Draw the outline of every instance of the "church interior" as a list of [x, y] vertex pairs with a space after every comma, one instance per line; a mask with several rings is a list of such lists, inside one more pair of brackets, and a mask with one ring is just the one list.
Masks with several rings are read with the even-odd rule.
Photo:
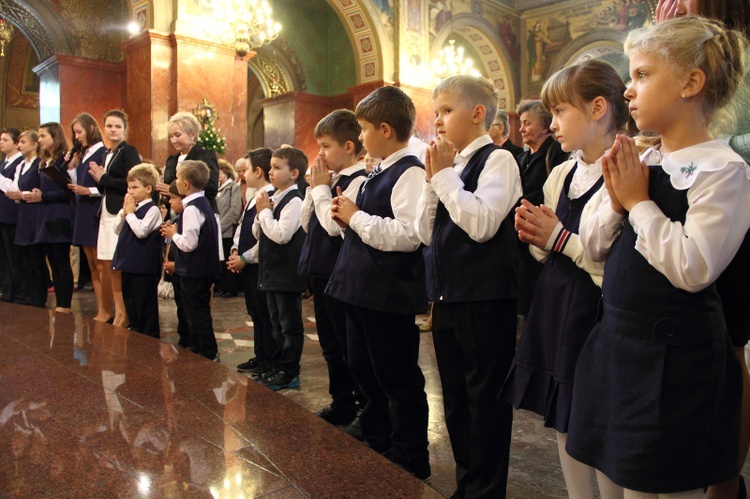
[[[0, 0], [0, 128], [36, 129], [42, 122], [60, 122], [66, 130], [75, 116], [85, 111], [100, 119], [110, 109], [123, 109], [129, 117], [127, 141], [158, 167], [172, 154], [168, 138], [168, 119], [178, 111], [209, 114], [226, 147], [221, 157], [233, 163], [255, 147], [293, 145], [312, 159], [319, 153], [313, 131], [318, 120], [337, 108], [351, 109], [375, 88], [396, 84], [413, 99], [417, 110], [416, 134], [425, 142], [435, 137], [431, 93], [441, 70], [435, 63], [454, 45], [500, 93], [499, 109], [509, 111], [513, 143], [521, 144], [516, 107], [523, 98], [537, 98], [546, 79], [557, 70], [592, 57], [608, 61], [625, 77], [628, 66], [622, 47], [629, 31], [652, 22], [657, 0], [268, 0], [277, 31], [259, 47], [246, 37], [246, 12], [236, 5], [261, 3], [233, 0]], [[442, 413], [442, 399], [431, 333], [421, 335], [420, 364], [427, 380], [432, 479], [427, 485], [314, 415], [328, 397], [324, 364], [317, 341], [311, 301], [304, 301], [305, 343], [301, 389], [275, 394], [234, 370], [252, 351], [252, 329], [241, 298], [215, 299], [214, 310], [221, 365], [177, 349], [176, 317], [171, 303], [160, 301], [162, 342], [87, 319], [97, 308], [90, 288], [75, 293], [72, 316], [0, 307], [0, 435], [0, 497], [8, 497], [388, 497], [449, 497], [456, 486], [454, 464]], [[536, 415], [515, 411], [508, 495], [517, 498], [553, 498], [566, 496], [554, 435]]]

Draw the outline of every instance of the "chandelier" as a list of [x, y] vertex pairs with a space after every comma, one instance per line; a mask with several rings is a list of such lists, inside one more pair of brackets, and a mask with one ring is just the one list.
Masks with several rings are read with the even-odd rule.
[[9, 44], [13, 36], [14, 30], [11, 24], [4, 20], [5, 19], [0, 18], [0, 57], [4, 57], [5, 55], [4, 49], [6, 44]]
[[465, 74], [479, 77], [481, 74], [478, 70], [474, 68], [472, 58], [464, 58], [464, 48], [460, 46], [456, 48], [454, 39], [450, 39], [448, 45], [439, 51], [438, 58], [431, 61], [431, 69], [436, 84], [442, 80], [452, 75]]
[[271, 7], [266, 0], [226, 0], [220, 2], [216, 12], [216, 16], [219, 26], [219, 33], [223, 34], [224, 41], [233, 46], [237, 55], [243, 57], [250, 51], [270, 42], [277, 38], [281, 29], [281, 25], [273, 20]]

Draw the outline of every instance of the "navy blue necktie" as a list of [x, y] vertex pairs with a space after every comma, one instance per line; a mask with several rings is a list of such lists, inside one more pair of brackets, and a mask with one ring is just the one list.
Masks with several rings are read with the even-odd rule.
[[362, 187], [360, 192], [364, 192], [366, 185], [369, 181], [383, 171], [380, 162], [367, 176], [364, 182], [363, 181]]

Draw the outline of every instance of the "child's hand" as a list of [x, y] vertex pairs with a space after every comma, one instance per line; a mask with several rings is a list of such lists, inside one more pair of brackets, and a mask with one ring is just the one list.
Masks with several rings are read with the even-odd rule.
[[353, 214], [360, 210], [359, 209], [356, 204], [343, 195], [340, 187], [337, 187], [337, 197], [333, 198], [331, 209], [331, 216], [341, 228], [347, 227]]
[[175, 263], [172, 261], [166, 261], [163, 265], [164, 271], [168, 274], [173, 274], [175, 269]]
[[613, 165], [613, 161], [607, 153], [602, 158], [602, 169], [605, 187], [610, 197], [610, 205], [615, 212], [621, 215], [625, 215], [626, 211], [622, 206], [619, 201], [612, 185], [610, 173], [610, 169]]
[[169, 196], [169, 185], [162, 182], [158, 182], [156, 185], [156, 191], [160, 194], [164, 196]]
[[123, 215], [127, 216], [126, 215], [135, 213], [135, 202], [134, 198], [131, 194], [127, 193], [124, 197], [123, 208]]
[[99, 183], [101, 176], [105, 173], [105, 169], [103, 167], [92, 161], [89, 161], [89, 173], [96, 182]]
[[162, 224], [160, 231], [162, 236], [167, 238], [172, 239], [177, 232], [177, 228], [176, 224], [168, 223], [169, 222]]
[[256, 205], [257, 213], [260, 214], [265, 208], [272, 209], [273, 205], [268, 195], [268, 191], [260, 191], [256, 197]]
[[89, 188], [80, 185], [74, 184], [70, 183], [72, 184], [68, 184], [68, 188], [74, 193], [77, 195], [82, 196], [90, 196], [91, 194]]
[[624, 135], [619, 135], [613, 147], [614, 155], [614, 162], [608, 164], [610, 182], [617, 199], [624, 210], [630, 212], [636, 204], [650, 199], [648, 191], [649, 185], [649, 172], [647, 166], [640, 161], [637, 148], [633, 139]]
[[655, 20], [657, 24], [675, 17], [679, 3], [679, 0], [658, 0], [658, 1], [655, 13]]
[[521, 241], [542, 248], [544, 248], [559, 221], [558, 217], [550, 208], [543, 204], [538, 207], [523, 199], [520, 207], [516, 208], [515, 223], [515, 227], [518, 232], [518, 236]]
[[238, 254], [232, 254], [227, 261], [227, 266], [229, 270], [235, 273], [241, 273], [241, 272], [245, 265], [242, 262]]
[[331, 186], [331, 177], [329, 173], [328, 169], [325, 164], [320, 158], [316, 158], [312, 165], [310, 169], [310, 185], [314, 188], [320, 185]]
[[22, 193], [22, 199], [28, 203], [38, 203], [42, 201], [42, 192], [38, 188], [34, 188], [28, 193]]
[[437, 136], [430, 144], [426, 152], [426, 164], [429, 157], [430, 166], [428, 171], [426, 166], [427, 179], [429, 180], [440, 171], [448, 168], [452, 168], [454, 164], [454, 159], [457, 151], [453, 143], [441, 136]]

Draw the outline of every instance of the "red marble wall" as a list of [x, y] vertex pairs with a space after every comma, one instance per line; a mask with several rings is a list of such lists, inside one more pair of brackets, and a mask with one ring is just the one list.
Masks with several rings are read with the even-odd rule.
[[60, 123], [65, 127], [69, 136], [69, 126], [76, 115], [82, 112], [87, 112], [94, 116], [102, 127], [103, 114], [112, 108], [123, 108], [125, 94], [124, 79], [125, 68], [123, 64], [107, 62], [91, 59], [55, 54], [59, 65], [60, 111]]

